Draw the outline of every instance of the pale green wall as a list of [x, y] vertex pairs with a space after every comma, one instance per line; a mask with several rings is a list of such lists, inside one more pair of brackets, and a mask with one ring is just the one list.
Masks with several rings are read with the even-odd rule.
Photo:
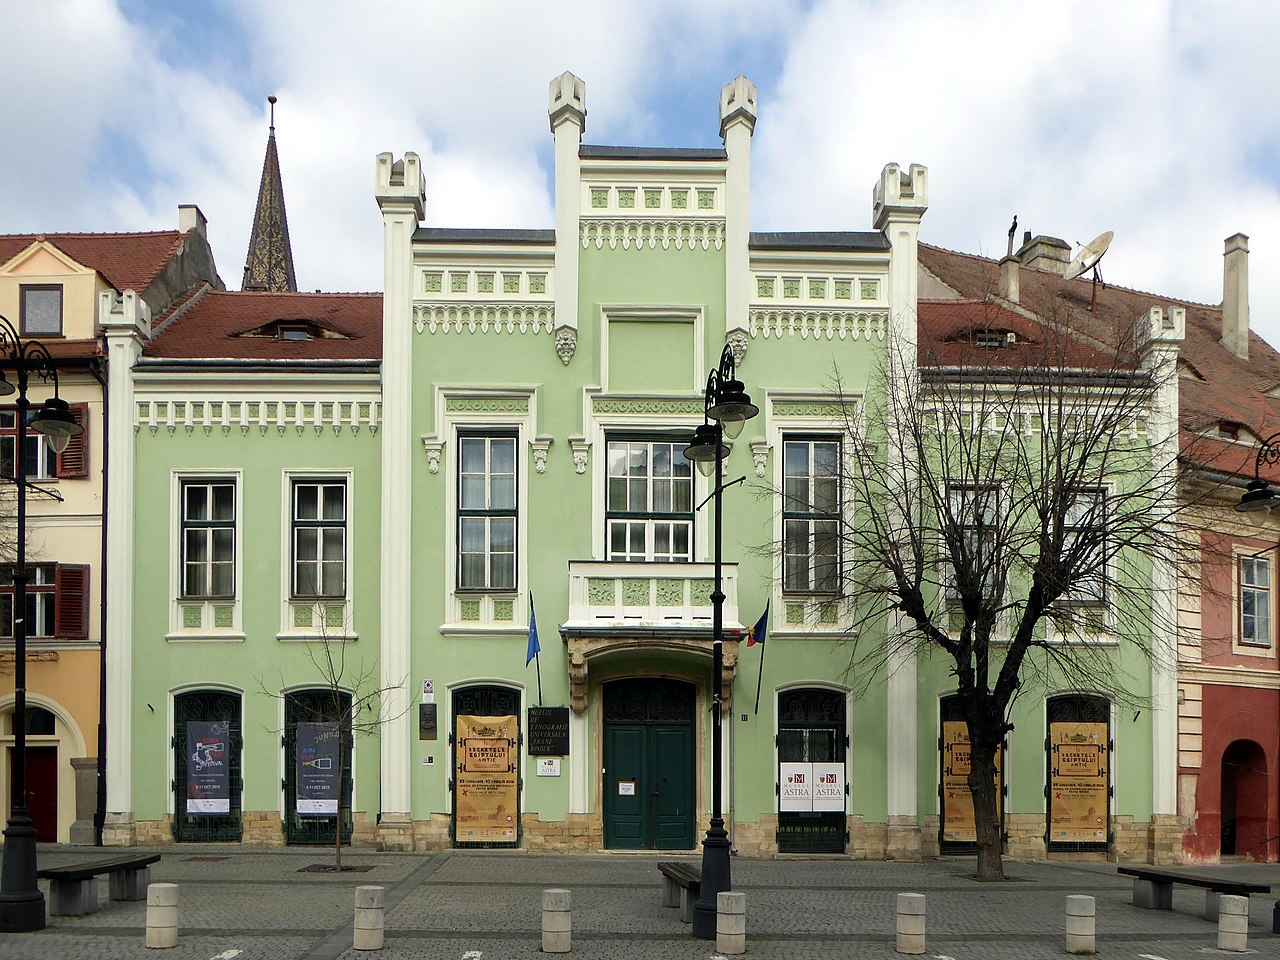
[[[354, 628], [359, 638], [348, 649], [349, 659], [378, 671], [379, 495], [380, 456], [377, 436], [366, 427], [353, 436], [347, 428], [336, 436], [331, 428], [278, 431], [273, 425], [263, 434], [253, 425], [247, 433], [177, 429], [171, 436], [165, 427], [153, 434], [145, 427], [137, 433], [135, 543], [137, 577], [134, 592], [134, 807], [137, 820], [162, 819], [171, 793], [164, 757], [169, 748], [169, 697], [174, 689], [223, 684], [242, 693], [244, 811], [281, 810], [281, 702], [274, 695], [284, 688], [320, 681], [320, 673], [308, 657], [307, 643], [279, 641], [282, 564], [286, 563], [285, 469], [352, 470], [348, 504], [350, 522], [349, 587], [355, 597]], [[207, 470], [212, 475], [236, 469], [242, 471], [240, 548], [245, 642], [165, 641], [169, 627], [170, 569], [178, 535], [172, 524], [173, 470]], [[375, 738], [359, 737], [356, 742], [354, 810], [375, 813], [378, 806], [379, 747]]]

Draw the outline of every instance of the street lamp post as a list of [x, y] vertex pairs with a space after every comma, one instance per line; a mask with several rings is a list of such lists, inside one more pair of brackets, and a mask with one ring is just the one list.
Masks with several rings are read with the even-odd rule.
[[[54, 362], [47, 348], [37, 340], [22, 341], [10, 320], [0, 315], [0, 397], [17, 392], [13, 465], [16, 490], [16, 553], [13, 574], [13, 631], [15, 658], [13, 723], [15, 744], [12, 777], [13, 802], [4, 835], [3, 861], [0, 865], [0, 932], [26, 932], [45, 928], [45, 901], [37, 883], [36, 852], [36, 832], [26, 806], [26, 648], [27, 624], [26, 509], [27, 470], [25, 450], [29, 412], [28, 385], [32, 375], [53, 386], [54, 396], [44, 401], [29, 426], [44, 436], [55, 453], [62, 453], [70, 439], [83, 431], [58, 393], [58, 380]], [[16, 384], [7, 379], [4, 372], [12, 370]]]
[[712, 681], [712, 805], [710, 823], [704, 840], [700, 892], [694, 908], [693, 934], [700, 939], [716, 939], [717, 894], [731, 889], [730, 846], [722, 814], [723, 615], [724, 594], [722, 588], [722, 496], [724, 487], [720, 464], [730, 453], [723, 438], [737, 438], [746, 421], [759, 413], [735, 375], [735, 364], [731, 349], [725, 346], [718, 367], [709, 374], [704, 399], [704, 423], [698, 427], [690, 444], [684, 452], [687, 459], [696, 463], [700, 471], [714, 478], [711, 497], [714, 501], [714, 583], [711, 598], [713, 613], [712, 626], [713, 648]]

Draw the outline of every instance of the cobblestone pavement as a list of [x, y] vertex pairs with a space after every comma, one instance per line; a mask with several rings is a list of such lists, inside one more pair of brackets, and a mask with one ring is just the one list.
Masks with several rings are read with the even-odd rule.
[[[0, 959], [17, 960], [162, 957], [166, 960], [354, 960], [358, 957], [500, 960], [540, 957], [541, 890], [565, 886], [573, 894], [573, 957], [708, 960], [716, 955], [713, 942], [694, 940], [674, 909], [662, 908], [656, 855], [543, 856], [518, 852], [462, 851], [434, 854], [346, 853], [343, 862], [367, 870], [334, 874], [303, 869], [331, 862], [331, 852], [319, 848], [258, 851], [214, 845], [178, 845], [159, 849], [164, 858], [152, 868], [152, 880], [179, 884], [179, 946], [161, 953], [144, 947], [145, 903], [111, 902], [103, 879], [100, 912], [84, 917], [52, 917], [42, 933], [0, 935]], [[733, 888], [746, 893], [748, 956], [770, 960], [821, 958], [893, 959], [895, 894], [913, 891], [927, 896], [927, 953], [934, 960], [1033, 960], [1064, 957], [1064, 898], [1071, 893], [1096, 897], [1098, 954], [1118, 960], [1202, 960], [1216, 951], [1216, 925], [1203, 919], [1204, 892], [1176, 886], [1173, 912], [1140, 910], [1131, 904], [1131, 883], [1106, 863], [1006, 862], [1007, 883], [982, 885], [971, 879], [973, 860], [958, 858], [911, 864], [820, 859], [750, 860], [734, 858]], [[354, 888], [370, 884], [386, 887], [386, 948], [376, 955], [350, 949]], [[1270, 933], [1274, 895], [1251, 898], [1250, 955], [1280, 958], [1280, 937]], [[1280, 865], [1232, 864], [1196, 869], [1273, 885], [1280, 895]], [[42, 845], [38, 863], [46, 867], [89, 860], [108, 852]]]

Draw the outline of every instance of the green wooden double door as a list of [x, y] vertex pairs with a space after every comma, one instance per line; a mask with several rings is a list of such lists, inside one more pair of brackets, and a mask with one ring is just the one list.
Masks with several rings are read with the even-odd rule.
[[604, 835], [606, 848], [631, 849], [684, 850], [695, 847], [694, 774], [694, 685], [664, 678], [632, 678], [604, 684]]

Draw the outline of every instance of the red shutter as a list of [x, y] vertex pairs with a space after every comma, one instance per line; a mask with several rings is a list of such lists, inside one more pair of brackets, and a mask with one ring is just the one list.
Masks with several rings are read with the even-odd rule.
[[70, 412], [78, 424], [86, 428], [84, 433], [70, 439], [66, 449], [57, 457], [56, 476], [61, 479], [88, 478], [88, 453], [87, 449], [88, 429], [88, 403], [74, 403], [69, 405]]
[[89, 605], [89, 566], [81, 564], [59, 564], [56, 569], [55, 579], [56, 635], [62, 639], [88, 639]]

